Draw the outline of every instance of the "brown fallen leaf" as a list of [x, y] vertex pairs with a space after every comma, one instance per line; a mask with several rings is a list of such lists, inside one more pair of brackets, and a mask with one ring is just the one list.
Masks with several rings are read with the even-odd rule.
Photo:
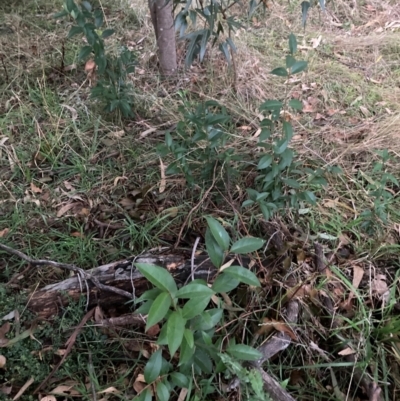
[[161, 158], [159, 158], [160, 160], [160, 172], [161, 178], [159, 188], [159, 193], [163, 193], [165, 191], [166, 187], [166, 168]]
[[0, 238], [1, 238], [5, 237], [8, 233], [9, 232], [9, 228], [5, 228], [2, 230], [0, 230]]
[[4, 367], [6, 364], [6, 357], [5, 357], [2, 355], [0, 355], [0, 368], [4, 368]]
[[35, 193], [42, 193], [42, 189], [38, 187], [32, 182], [31, 181], [30, 187], [32, 192]]

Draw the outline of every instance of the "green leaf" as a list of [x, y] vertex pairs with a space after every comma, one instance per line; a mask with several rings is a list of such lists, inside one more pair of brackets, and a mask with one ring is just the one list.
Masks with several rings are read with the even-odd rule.
[[297, 52], [297, 41], [296, 37], [292, 32], [289, 36], [289, 49], [292, 56]]
[[152, 300], [154, 301], [157, 297], [157, 296], [163, 291], [157, 288], [153, 288], [144, 292], [136, 301], [137, 303], [148, 300]]
[[303, 196], [304, 200], [312, 204], [315, 204], [316, 202], [316, 197], [314, 193], [310, 191], [306, 191], [302, 193], [302, 198]]
[[183, 335], [185, 329], [186, 319], [183, 318], [180, 311], [173, 311], [169, 317], [167, 323], [167, 332], [168, 346], [171, 357], [173, 356], [181, 344], [182, 343]]
[[155, 286], [163, 291], [167, 291], [174, 295], [177, 291], [177, 287], [175, 282], [173, 278], [169, 272], [164, 268], [155, 265], [143, 263], [135, 263], [135, 265], [142, 275]]
[[294, 155], [293, 151], [290, 149], [288, 148], [280, 155], [281, 159], [279, 163], [279, 168], [283, 169], [289, 166], [292, 162]]
[[91, 53], [93, 49], [92, 46], [88, 45], [83, 47], [82, 48], [78, 56], [78, 60], [81, 60], [87, 58]]
[[300, 188], [300, 183], [297, 181], [293, 179], [287, 178], [289, 179], [282, 179], [283, 182], [290, 187], [293, 188], [297, 189]]
[[259, 106], [259, 110], [262, 111], [266, 110], [267, 111], [280, 111], [283, 106], [283, 104], [281, 101], [275, 100], [268, 100], [264, 102]]
[[209, 296], [206, 296], [195, 298], [190, 299], [189, 301], [185, 303], [182, 314], [185, 319], [191, 319], [199, 315], [205, 310], [209, 303], [211, 298], [211, 295], [207, 295]]
[[254, 273], [247, 269], [241, 266], [231, 266], [223, 270], [223, 274], [227, 274], [232, 276], [244, 283], [253, 286], [260, 287], [260, 283], [258, 279]]
[[297, 99], [290, 99], [288, 103], [289, 107], [293, 108], [292, 109], [301, 111], [303, 109], [303, 105], [302, 102]]
[[260, 359], [262, 356], [261, 352], [260, 352], [254, 348], [243, 344], [234, 344], [236, 345], [229, 346], [226, 350], [228, 354], [235, 358], [239, 360], [250, 361], [254, 361]]
[[140, 307], [136, 309], [134, 313], [137, 314], [148, 314], [153, 303], [153, 302], [154, 301], [150, 300], [141, 305]]
[[273, 155], [269, 154], [262, 156], [258, 164], [257, 169], [261, 170], [266, 168], [270, 166], [273, 160]]
[[284, 121], [282, 127], [283, 125], [283, 132], [285, 136], [285, 139], [289, 141], [292, 139], [293, 135], [293, 128], [291, 123], [286, 121]]
[[191, 282], [180, 289], [178, 291], [176, 295], [179, 298], [187, 299], [196, 298], [206, 297], [210, 296], [214, 294], [214, 291], [205, 284], [194, 281]]
[[[183, 365], [190, 361], [195, 351], [195, 347], [193, 346], [189, 346], [185, 335], [184, 337], [181, 344], [180, 351], [179, 365]], [[185, 331], [186, 332], [187, 328]]]
[[222, 264], [224, 260], [224, 252], [214, 239], [209, 228], [207, 228], [205, 238], [206, 249], [211, 261], [215, 267], [219, 268]]
[[93, 11], [92, 10], [92, 7], [90, 3], [88, 1], [84, 1], [81, 3], [84, 8], [89, 12]]
[[265, 241], [259, 238], [253, 237], [246, 237], [240, 239], [233, 244], [230, 250], [230, 252], [237, 254], [246, 254], [252, 252], [253, 252], [259, 249], [264, 245]]
[[230, 239], [230, 238], [227, 232], [224, 228], [218, 221], [213, 218], [207, 215], [206, 219], [211, 232], [214, 238], [223, 251], [227, 251], [229, 249]]
[[78, 26], [72, 26], [68, 34], [67, 38], [71, 38], [76, 35], [79, 34], [83, 33], [83, 28]]
[[278, 68], [273, 69], [270, 73], [277, 76], [286, 77], [288, 76], [288, 72], [287, 72], [286, 68], [282, 67], [278, 67]]
[[73, 0], [65, 0], [64, 3], [64, 8], [69, 12], [71, 12], [76, 6]]
[[236, 288], [240, 283], [240, 281], [235, 277], [231, 275], [224, 274], [220, 274], [216, 279], [213, 284], [212, 287], [215, 292], [220, 293], [226, 293]]
[[227, 43], [225, 42], [221, 43], [219, 45], [220, 52], [221, 51], [225, 57], [226, 60], [229, 65], [230, 65], [231, 62], [229, 48]]
[[286, 68], [288, 69], [292, 67], [295, 63], [296, 61], [294, 57], [290, 55], [287, 55], [286, 58]]
[[213, 329], [219, 322], [221, 319], [223, 314], [223, 310], [215, 308], [216, 309], [207, 310], [204, 312], [199, 316], [194, 319], [192, 328], [196, 331], [201, 330], [205, 331]]
[[196, 349], [196, 351], [194, 355], [194, 363], [204, 372], [210, 374], [212, 373], [212, 364], [211, 360], [209, 356], [206, 352], [201, 349]]
[[274, 150], [275, 154], [277, 154], [278, 155], [283, 153], [287, 148], [289, 143], [289, 139], [284, 138], [276, 143]]
[[109, 37], [115, 33], [115, 30], [113, 29], [107, 29], [105, 30], [104, 30], [101, 36], [102, 39], [105, 39]]
[[307, 64], [309, 64], [305, 61], [296, 61], [293, 66], [292, 66], [290, 70], [291, 74], [295, 74], [303, 71], [307, 68]]
[[171, 305], [171, 297], [169, 293], [163, 292], [158, 296], [152, 304], [148, 314], [146, 326], [146, 331], [164, 318], [168, 312]]
[[322, 11], [325, 11], [325, 0], [319, 0], [320, 8], [321, 6]]
[[160, 332], [158, 336], [157, 343], [157, 344], [162, 345], [166, 345], [168, 344], [167, 335], [167, 324], [164, 324], [162, 327]]
[[68, 15], [68, 13], [65, 9], [57, 13], [52, 16], [53, 18], [58, 19], [64, 17]]
[[156, 389], [157, 397], [158, 401], [169, 401], [170, 397], [170, 392], [166, 385], [163, 382], [159, 381], [156, 385]]
[[147, 388], [141, 392], [140, 395], [137, 396], [137, 398], [135, 396], [135, 400], [137, 399], [137, 401], [151, 401], [152, 399], [152, 393], [150, 389], [151, 388]]
[[302, 17], [302, 22], [303, 28], [305, 28], [308, 15], [308, 11], [311, 5], [309, 1], [304, 1], [301, 3]]
[[195, 347], [194, 346], [194, 337], [193, 332], [189, 329], [186, 328], [184, 331], [184, 338], [187, 343], [187, 345], [191, 348]]
[[162, 352], [161, 348], [156, 351], [156, 352], [152, 354], [146, 365], [144, 369], [144, 377], [147, 384], [149, 384], [155, 381], [159, 375], [161, 370], [162, 364]]
[[188, 377], [181, 373], [177, 372], [172, 372], [169, 377], [174, 385], [180, 388], [188, 388], [189, 382], [189, 381]]
[[95, 26], [97, 29], [101, 27], [103, 24], [103, 14], [101, 10], [96, 10], [94, 13], [95, 20], [94, 22]]

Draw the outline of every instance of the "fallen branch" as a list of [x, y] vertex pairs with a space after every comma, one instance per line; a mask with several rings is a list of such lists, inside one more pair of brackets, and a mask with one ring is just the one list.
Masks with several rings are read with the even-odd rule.
[[[197, 255], [192, 259], [183, 255], [171, 254], [160, 255], [146, 254], [139, 256], [135, 256], [122, 260], [99, 266], [88, 270], [84, 270], [75, 265], [60, 263], [48, 260], [35, 260], [22, 253], [0, 243], [0, 249], [27, 261], [33, 266], [52, 266], [75, 272], [76, 275], [57, 283], [48, 285], [31, 294], [28, 307], [32, 311], [37, 313], [40, 318], [47, 318], [58, 313], [59, 309], [65, 307], [72, 300], [78, 300], [82, 294], [87, 297], [87, 309], [100, 305], [103, 309], [118, 308], [124, 305], [128, 299], [132, 299], [139, 296], [151, 286], [136, 268], [134, 263], [144, 263], [163, 267], [170, 272], [178, 284], [183, 284], [192, 279], [203, 279], [210, 283], [218, 271], [206, 255]], [[248, 268], [250, 259], [241, 257], [239, 264]], [[236, 260], [236, 255], [231, 257]]]

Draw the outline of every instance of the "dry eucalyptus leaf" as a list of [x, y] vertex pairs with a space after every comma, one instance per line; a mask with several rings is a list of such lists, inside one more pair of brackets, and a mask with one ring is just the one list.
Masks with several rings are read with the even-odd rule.
[[6, 364], [6, 357], [5, 357], [2, 355], [0, 355], [0, 368], [4, 368], [4, 367]]

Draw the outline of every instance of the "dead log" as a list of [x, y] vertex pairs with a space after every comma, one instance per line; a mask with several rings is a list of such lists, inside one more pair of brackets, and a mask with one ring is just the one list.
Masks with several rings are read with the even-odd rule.
[[[45, 286], [31, 295], [28, 308], [38, 314], [39, 318], [47, 318], [56, 314], [72, 300], [76, 302], [82, 294], [88, 297], [87, 304], [88, 309], [97, 305], [107, 310], [124, 305], [129, 299], [117, 293], [101, 289], [101, 286], [113, 287], [122, 290], [121, 293], [130, 293], [132, 301], [152, 286], [135, 267], [135, 263], [144, 263], [161, 266], [171, 273], [179, 286], [192, 279], [192, 271], [194, 279], [203, 279], [210, 283], [218, 271], [206, 255], [195, 256], [193, 265], [190, 259], [182, 255], [171, 254], [159, 255], [148, 254], [107, 264], [85, 271], [86, 275], [90, 279], [83, 279], [77, 275], [57, 283]], [[250, 258], [240, 258], [240, 264], [244, 267], [248, 267]]]

